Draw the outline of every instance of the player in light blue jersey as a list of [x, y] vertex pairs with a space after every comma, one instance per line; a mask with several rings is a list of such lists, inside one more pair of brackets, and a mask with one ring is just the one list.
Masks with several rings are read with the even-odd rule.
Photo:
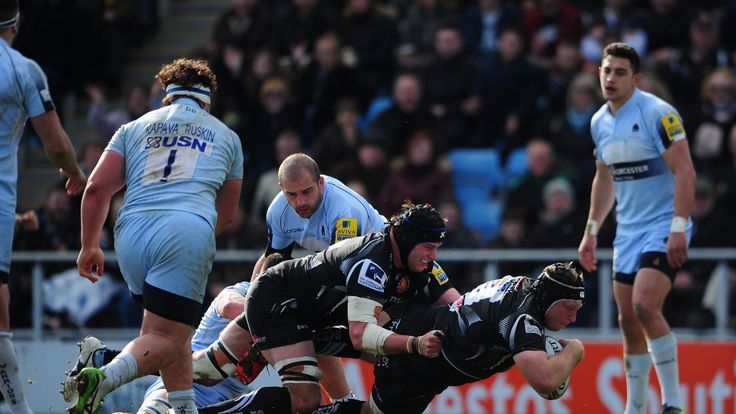
[[83, 368], [76, 377], [79, 396], [69, 412], [91, 414], [97, 410], [103, 397], [116, 388], [138, 377], [160, 370], [170, 404], [183, 414], [196, 412], [195, 395], [192, 388], [191, 339], [193, 329], [198, 323], [207, 280], [215, 254], [215, 236], [231, 221], [240, 196], [243, 171], [243, 156], [239, 137], [221, 122], [209, 114], [211, 93], [217, 86], [215, 76], [203, 60], [178, 59], [161, 67], [156, 79], [166, 92], [164, 106], [124, 125], [116, 132], [91, 175], [82, 200], [82, 248], [76, 261], [81, 275], [95, 283], [104, 270], [104, 255], [99, 246], [99, 236], [113, 195], [127, 185], [126, 192], [115, 228], [115, 246], [121, 271], [133, 296], [141, 301], [145, 310], [140, 336], [129, 343], [120, 355], [101, 368]]
[[29, 119], [41, 141], [48, 158], [67, 176], [66, 188], [68, 195], [80, 194], [86, 183], [86, 178], [76, 162], [75, 151], [66, 133], [62, 127], [54, 106], [45, 74], [36, 62], [25, 57], [10, 46], [19, 29], [19, 6], [17, 0], [0, 0], [0, 375], [3, 379], [0, 383], [0, 390], [12, 413], [31, 413], [24, 394], [16, 356], [11, 339], [9, 315], [9, 293], [8, 284], [13, 239], [16, 226], [38, 225], [34, 215], [16, 215], [18, 163], [17, 155], [20, 140], [26, 123]]
[[321, 175], [317, 163], [308, 155], [297, 153], [289, 156], [281, 163], [278, 173], [279, 183], [282, 190], [274, 199], [268, 209], [266, 216], [269, 238], [266, 251], [254, 268], [252, 279], [265, 270], [261, 264], [264, 257], [273, 252], [279, 252], [290, 258], [294, 246], [298, 245], [305, 249], [315, 252], [323, 250], [338, 241], [382, 230], [387, 225], [387, 220], [361, 196], [338, 180], [328, 176]]
[[614, 243], [613, 280], [614, 297], [618, 307], [620, 328], [624, 338], [624, 352], [627, 387], [626, 413], [647, 413], [646, 394], [650, 368], [653, 360], [662, 392], [662, 413], [683, 413], [679, 389], [676, 340], [662, 313], [662, 305], [671, 288], [675, 273], [686, 261], [691, 225], [689, 218], [694, 198], [695, 174], [681, 117], [672, 106], [655, 96], [637, 89], [641, 77], [639, 56], [632, 47], [623, 43], [612, 43], [605, 48], [599, 74], [603, 95], [607, 102], [594, 116], [591, 122], [597, 169], [592, 185], [590, 210], [586, 227], [579, 249], [580, 263], [588, 272], [596, 269], [595, 249], [597, 230], [616, 202], [617, 233]]

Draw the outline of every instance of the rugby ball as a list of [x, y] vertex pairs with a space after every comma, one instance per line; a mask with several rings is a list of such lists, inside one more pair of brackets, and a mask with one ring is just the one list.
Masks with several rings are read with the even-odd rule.
[[[570, 379], [568, 376], [565, 381], [556, 388], [553, 392], [547, 393], [539, 393], [539, 395], [548, 400], [554, 400], [558, 399], [564, 395], [567, 389], [569, 384]], [[545, 347], [547, 354], [551, 356], [556, 354], [562, 351], [563, 347], [560, 342], [556, 339], [549, 336], [545, 336]]]

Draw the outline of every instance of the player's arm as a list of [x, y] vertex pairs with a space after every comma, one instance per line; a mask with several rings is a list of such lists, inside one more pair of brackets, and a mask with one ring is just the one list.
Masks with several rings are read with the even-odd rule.
[[[104, 151], [97, 165], [90, 176], [82, 198], [81, 207], [81, 249], [77, 261], [77, 265], [81, 275], [93, 282], [97, 281], [104, 271], [104, 256], [99, 246], [100, 233], [108, 213], [111, 197], [125, 186], [125, 160], [121, 154], [113, 151]], [[97, 277], [92, 272], [94, 267], [97, 271]]]
[[600, 162], [596, 162], [596, 173], [592, 183], [590, 199], [590, 207], [587, 221], [583, 237], [578, 250], [581, 265], [588, 271], [592, 271], [596, 269], [595, 249], [597, 242], [597, 233], [614, 204], [615, 200], [614, 182], [613, 177], [608, 167], [604, 164]]
[[563, 350], [556, 354], [551, 356], [542, 350], [527, 350], [520, 352], [513, 356], [514, 361], [526, 379], [530, 386], [540, 393], [551, 393], [564, 381], [571, 375], [572, 371], [579, 363], [583, 359], [584, 348], [581, 342], [575, 338], [570, 340], [561, 340], [564, 346]]
[[224, 181], [222, 186], [218, 191], [215, 203], [215, 207], [217, 214], [217, 220], [215, 228], [215, 234], [218, 235], [230, 224], [237, 208], [240, 196], [242, 185], [242, 179], [231, 179]]
[[441, 297], [433, 303], [436, 305], [444, 305], [452, 303], [459, 299], [461, 295], [456, 288], [452, 287], [443, 293]]
[[388, 355], [417, 353], [428, 358], [438, 357], [442, 347], [441, 331], [430, 331], [419, 337], [397, 334], [378, 325], [377, 318], [382, 309], [382, 304], [369, 298], [354, 296], [348, 296], [348, 309], [349, 335], [354, 348], [373, 355]]
[[76, 161], [76, 154], [68, 136], [61, 125], [60, 121], [56, 112], [52, 110], [31, 118], [30, 119], [34, 129], [43, 143], [44, 150], [47, 156], [54, 164], [58, 166], [69, 179], [66, 185], [67, 192], [71, 195], [75, 195], [80, 193], [85, 189], [86, 181], [86, 177], [79, 167]]
[[244, 312], [245, 306], [245, 296], [237, 291], [231, 289], [227, 289], [216, 296], [214, 302], [216, 311], [224, 317], [232, 320], [239, 316]]
[[681, 267], [687, 260], [687, 241], [685, 233], [685, 228], [693, 206], [696, 175], [692, 162], [687, 140], [683, 139], [673, 143], [663, 154], [663, 158], [666, 164], [675, 175], [674, 204], [675, 211], [667, 246], [667, 254], [670, 265], [675, 268]]

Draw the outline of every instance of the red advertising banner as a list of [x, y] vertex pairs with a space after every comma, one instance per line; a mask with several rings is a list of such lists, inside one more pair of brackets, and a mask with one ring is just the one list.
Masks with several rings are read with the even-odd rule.
[[[528, 385], [519, 371], [515, 368], [482, 381], [458, 387], [450, 387], [433, 400], [427, 412], [443, 414], [510, 413], [539, 414], [544, 413], [562, 414], [575, 413], [623, 413], [626, 400], [626, 393], [621, 343], [585, 343], [585, 359], [573, 372], [569, 388], [563, 397], [555, 401], [544, 400]], [[736, 414], [736, 342], [681, 342], [678, 347], [681, 390], [688, 413]], [[348, 380], [359, 398], [365, 399], [369, 396], [372, 383], [372, 367], [361, 361], [345, 360], [345, 367]], [[660, 408], [660, 390], [653, 367], [650, 377], [648, 413], [657, 413]]]

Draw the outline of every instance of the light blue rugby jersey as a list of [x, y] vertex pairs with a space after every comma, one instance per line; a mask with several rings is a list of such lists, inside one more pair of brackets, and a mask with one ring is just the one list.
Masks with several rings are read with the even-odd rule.
[[172, 104], [150, 112], [136, 120], [124, 125], [115, 133], [106, 149], [119, 153], [125, 158], [127, 190], [120, 211], [120, 216], [137, 212], [157, 210], [172, 210], [192, 212], [205, 218], [214, 228], [216, 221], [216, 212], [214, 206], [217, 191], [226, 180], [243, 178], [243, 158], [240, 140], [236, 134], [220, 121], [198, 106], [194, 100], [187, 98], [179, 98]]
[[607, 165], [613, 176], [617, 203], [616, 209], [619, 234], [640, 231], [656, 224], [662, 223], [668, 226], [674, 214], [674, 196], [675, 176], [666, 164], [662, 155], [674, 142], [686, 139], [686, 135], [680, 115], [672, 106], [652, 94], [636, 89], [633, 95], [618, 111], [615, 117], [611, 114], [607, 103], [603, 105], [592, 118], [591, 131], [595, 146], [595, 156], [598, 161]]
[[278, 251], [287, 248], [294, 242], [308, 250], [317, 252], [325, 249], [336, 242], [350, 238], [382, 230], [388, 221], [361, 196], [335, 178], [324, 175], [324, 192], [323, 199], [319, 207], [309, 219], [305, 219], [299, 216], [289, 204], [282, 191], [276, 196], [267, 210], [266, 219], [270, 237], [270, 247]]
[[22, 136], [25, 124], [29, 117], [36, 117], [54, 109], [46, 77], [36, 62], [23, 56], [11, 47], [4, 39], [0, 38], [0, 166], [0, 208], [14, 213], [16, 205], [17, 163], [13, 158], [17, 157], [18, 144]]

